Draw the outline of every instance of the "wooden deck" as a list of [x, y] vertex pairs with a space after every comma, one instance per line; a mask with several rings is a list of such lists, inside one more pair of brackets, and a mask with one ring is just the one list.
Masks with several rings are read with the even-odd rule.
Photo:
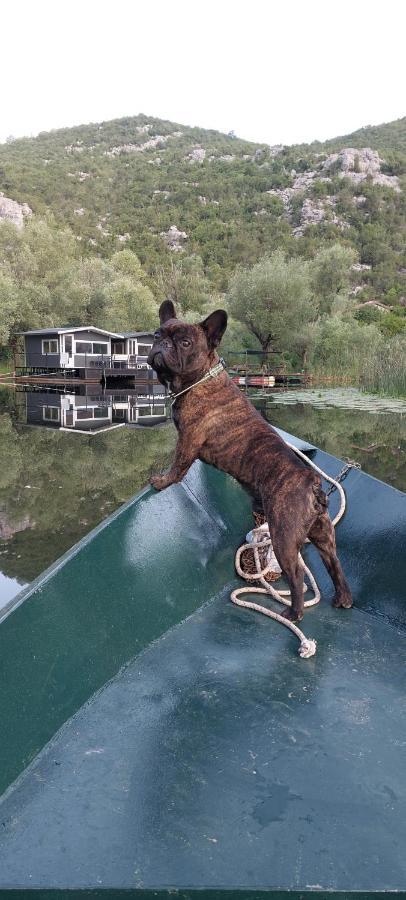
[[15, 373], [10, 373], [6, 379], [12, 379], [15, 383], [48, 384], [58, 385], [79, 384], [102, 384], [109, 380], [133, 380], [139, 383], [157, 382], [155, 374], [151, 379], [151, 370], [144, 368], [107, 368], [102, 370], [91, 368], [81, 370], [79, 375], [77, 370], [59, 370], [52, 373], [29, 371], [25, 368], [16, 368]]

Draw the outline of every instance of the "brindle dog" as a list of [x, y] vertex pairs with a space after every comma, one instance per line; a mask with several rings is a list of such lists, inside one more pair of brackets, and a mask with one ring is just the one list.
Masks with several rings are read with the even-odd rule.
[[352, 604], [352, 597], [336, 553], [334, 530], [327, 512], [327, 501], [318, 475], [301, 461], [232, 382], [225, 371], [201, 383], [195, 384], [219, 361], [216, 351], [227, 326], [227, 314], [222, 310], [215, 311], [199, 324], [191, 325], [177, 319], [173, 303], [167, 299], [160, 307], [160, 328], [155, 334], [148, 360], [162, 384], [169, 385], [174, 394], [194, 386], [174, 401], [173, 418], [179, 435], [173, 465], [166, 474], [153, 476], [151, 483], [158, 491], [181, 481], [194, 461], [198, 458], [232, 475], [255, 497], [261, 497], [276, 556], [290, 586], [292, 605], [284, 614], [288, 619], [300, 621], [303, 617], [303, 571], [297, 555], [308, 536], [318, 550], [335, 586], [334, 606], [349, 608]]

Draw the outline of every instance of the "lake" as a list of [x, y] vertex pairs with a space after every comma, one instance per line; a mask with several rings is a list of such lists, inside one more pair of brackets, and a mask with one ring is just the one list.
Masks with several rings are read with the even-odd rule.
[[[168, 466], [176, 443], [174, 424], [167, 420], [160, 387], [156, 385], [151, 397], [150, 388], [145, 395], [127, 389], [103, 392], [95, 385], [90, 393], [83, 388], [73, 393], [0, 387], [0, 607], [4, 604], [103, 519], [148, 483], [151, 474]], [[406, 401], [384, 399], [363, 394], [353, 389], [336, 389], [282, 391], [255, 399], [255, 405], [271, 423], [306, 439], [338, 457], [349, 457], [361, 463], [363, 470], [402, 490], [406, 490]]]

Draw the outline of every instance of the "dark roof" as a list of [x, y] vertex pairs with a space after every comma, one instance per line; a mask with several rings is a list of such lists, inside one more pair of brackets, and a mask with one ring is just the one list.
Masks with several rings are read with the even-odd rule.
[[124, 332], [122, 336], [125, 338], [136, 337], [148, 337], [153, 336], [154, 332], [153, 330], [149, 330], [151, 331], [146, 331], [140, 332], [134, 331]]
[[114, 332], [91, 325], [82, 326], [74, 325], [66, 325], [58, 327], [51, 327], [18, 332], [18, 334], [25, 336], [32, 336], [44, 334], [58, 334], [68, 332], [89, 331], [93, 331], [116, 338], [122, 338], [124, 334]]
[[21, 332], [17, 332], [18, 334], [25, 335], [29, 335], [52, 334], [58, 334], [64, 329], [52, 327], [48, 327], [50, 328], [45, 328], [26, 331]]

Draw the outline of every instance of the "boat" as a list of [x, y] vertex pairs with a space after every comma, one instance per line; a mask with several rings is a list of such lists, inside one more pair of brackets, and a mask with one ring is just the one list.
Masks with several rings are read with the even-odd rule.
[[274, 357], [279, 355], [279, 351], [275, 350], [268, 351], [247, 349], [242, 351], [230, 350], [226, 355], [224, 364], [233, 383], [241, 387], [259, 388], [282, 387], [301, 385], [306, 385], [311, 377], [303, 371], [291, 373], [286, 372], [284, 364], [273, 362]]
[[275, 384], [275, 377], [273, 376], [259, 374], [257, 375], [250, 375], [231, 375], [231, 381], [239, 386], [250, 387], [273, 387]]
[[[333, 589], [316, 551], [309, 545], [304, 552], [323, 594], [321, 604], [306, 613], [302, 625], [317, 641], [317, 654], [306, 660], [298, 657], [294, 635], [274, 621], [229, 603], [230, 591], [241, 584], [234, 571], [234, 554], [252, 524], [251, 500], [234, 479], [197, 461], [182, 482], [159, 494], [147, 487], [82, 540], [3, 610], [0, 626], [1, 691], [0, 792], [0, 893], [9, 898], [38, 893], [40, 897], [117, 896], [124, 890], [134, 896], [257, 900], [308, 897], [382, 897], [388, 892], [406, 893], [404, 838], [406, 831], [405, 766], [406, 494], [354, 468], [345, 479], [348, 508], [337, 528], [338, 552], [354, 595], [353, 610], [334, 610], [329, 602]], [[342, 471], [342, 461], [289, 434], [288, 438], [332, 477]], [[339, 501], [331, 494], [331, 513]]]

